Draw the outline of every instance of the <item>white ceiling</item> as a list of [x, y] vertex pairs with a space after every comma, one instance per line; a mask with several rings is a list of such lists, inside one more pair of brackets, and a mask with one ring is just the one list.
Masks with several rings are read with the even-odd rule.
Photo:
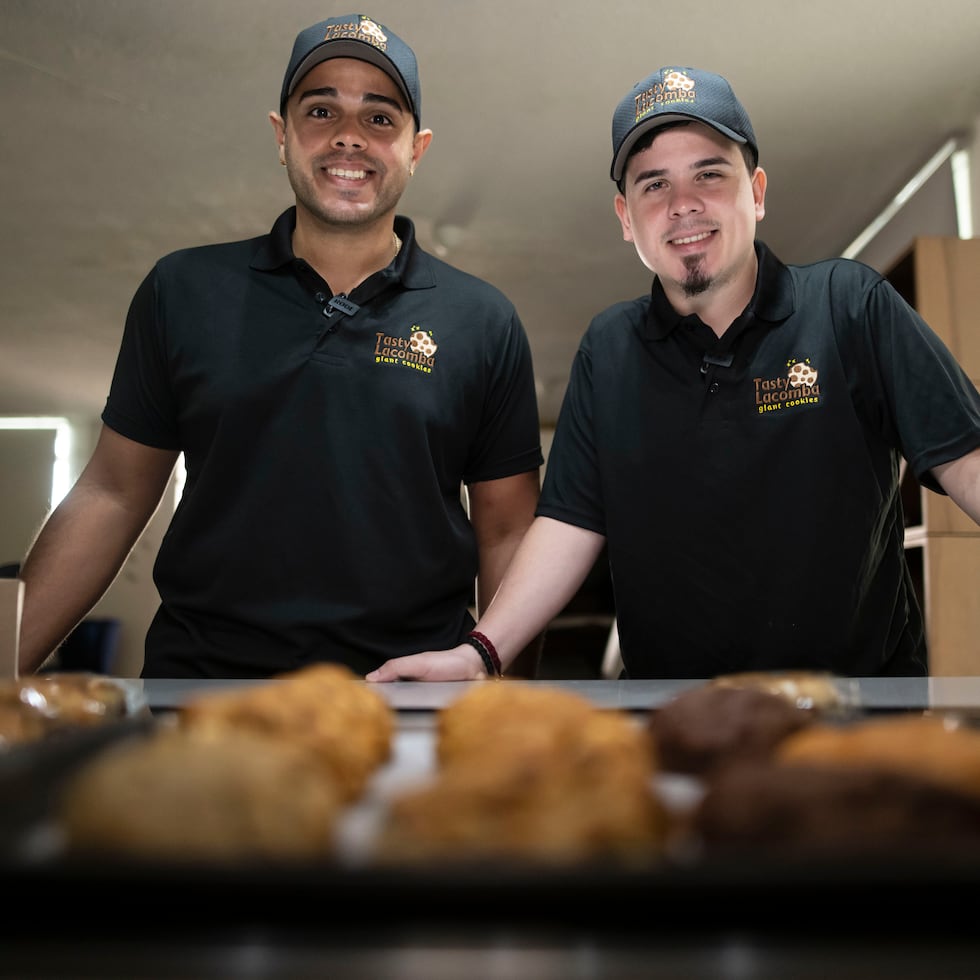
[[672, 3], [564, 0], [377, 0], [362, 8], [310, 0], [0, 0], [0, 211], [3, 223], [0, 270], [0, 414], [98, 415], [103, 405], [130, 296], [157, 257], [178, 247], [261, 234], [292, 200], [266, 116], [277, 104], [282, 75], [296, 31], [320, 19], [357, 10], [388, 24], [415, 48], [421, 66], [423, 123], [436, 137], [400, 208], [415, 219], [422, 243], [435, 249], [437, 227], [461, 229], [446, 258], [496, 283], [514, 300], [531, 337], [544, 419], [553, 419], [577, 342], [593, 313], [614, 301], [647, 291], [650, 277], [618, 232], [608, 175], [611, 110], [629, 87], [662, 64], [702, 67], [728, 76], [752, 116], [770, 185], [761, 236], [787, 261], [807, 261], [840, 253], [951, 134], [971, 131], [980, 114], [980, 5], [974, 0], [841, 0]]

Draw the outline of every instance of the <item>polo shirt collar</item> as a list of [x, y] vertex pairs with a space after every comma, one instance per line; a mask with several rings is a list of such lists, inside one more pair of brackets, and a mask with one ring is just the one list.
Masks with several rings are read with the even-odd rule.
[[[755, 291], [747, 309], [758, 320], [776, 326], [791, 316], [795, 307], [793, 281], [788, 269], [762, 241], [755, 241], [755, 248], [758, 260], [758, 271]], [[664, 339], [683, 322], [691, 317], [677, 313], [667, 298], [658, 276], [652, 283], [651, 300], [646, 327], [647, 336], [651, 339]]]
[[[393, 274], [406, 288], [427, 288], [435, 285], [435, 277], [429, 256], [417, 245], [414, 224], [408, 217], [397, 215], [394, 222], [394, 230], [403, 243], [393, 265]], [[292, 247], [292, 237], [296, 223], [296, 206], [291, 206], [278, 217], [268, 235], [262, 238], [250, 264], [251, 268], [261, 272], [273, 272], [290, 266], [296, 259]]]

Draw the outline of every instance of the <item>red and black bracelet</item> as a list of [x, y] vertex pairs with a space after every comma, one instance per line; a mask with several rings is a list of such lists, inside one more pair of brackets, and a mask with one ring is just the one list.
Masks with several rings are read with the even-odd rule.
[[493, 645], [485, 635], [476, 631], [471, 631], [463, 640], [476, 649], [484, 663], [488, 676], [502, 677], [503, 673], [499, 657]]

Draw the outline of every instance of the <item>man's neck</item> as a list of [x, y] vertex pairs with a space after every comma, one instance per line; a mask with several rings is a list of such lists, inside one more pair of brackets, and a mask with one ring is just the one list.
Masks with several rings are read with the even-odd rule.
[[368, 227], [354, 226], [347, 228], [326, 228], [322, 225], [302, 220], [298, 213], [292, 242], [294, 254], [303, 259], [327, 282], [335, 295], [349, 294], [361, 283], [373, 274], [389, 265], [397, 253], [400, 244], [393, 230], [393, 220], [382, 221]]
[[740, 269], [734, 278], [725, 282], [716, 282], [702, 292], [695, 295], [689, 295], [677, 283], [663, 284], [666, 296], [676, 311], [683, 316], [696, 315], [720, 338], [729, 327], [744, 311], [754, 295], [758, 272], [758, 261], [754, 253], [748, 266]]

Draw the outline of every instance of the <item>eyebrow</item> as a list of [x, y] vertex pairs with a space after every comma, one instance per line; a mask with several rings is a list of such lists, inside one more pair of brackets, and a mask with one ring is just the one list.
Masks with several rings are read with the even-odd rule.
[[[714, 156], [695, 161], [689, 168], [689, 170], [697, 170], [707, 167], [723, 165], [732, 166], [732, 161], [723, 156]], [[644, 170], [636, 175], [633, 182], [635, 184], [645, 180], [663, 177], [667, 175], [668, 171], [664, 168]]]
[[[401, 114], [405, 114], [405, 109], [397, 100], [383, 94], [367, 92], [362, 98], [362, 104], [379, 104], [393, 108]], [[305, 90], [300, 95], [300, 103], [309, 98], [328, 97], [339, 97], [339, 92], [335, 87], [329, 86]]]

